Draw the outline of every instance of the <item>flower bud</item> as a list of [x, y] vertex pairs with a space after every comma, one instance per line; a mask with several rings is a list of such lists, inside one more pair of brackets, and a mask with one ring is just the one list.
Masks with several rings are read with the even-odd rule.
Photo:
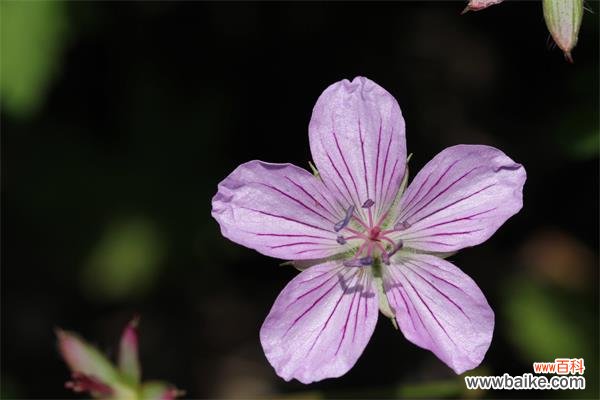
[[140, 383], [141, 374], [141, 370], [139, 362], [138, 349], [138, 328], [139, 318], [135, 317], [127, 324], [121, 336], [118, 361], [118, 365], [121, 372], [131, 383], [136, 384]]
[[563, 52], [565, 57], [569, 62], [573, 62], [571, 51], [577, 43], [579, 30], [582, 22], [583, 10], [583, 0], [543, 0], [543, 10], [545, 21], [554, 41]]
[[58, 339], [58, 346], [62, 357], [72, 372], [91, 377], [107, 384], [117, 381], [119, 379], [119, 375], [108, 359], [95, 348], [80, 337], [77, 334], [59, 329], [55, 329]]
[[461, 14], [463, 14], [469, 11], [479, 11], [488, 7], [492, 5], [498, 4], [504, 0], [469, 0], [469, 2], [465, 9], [463, 10]]

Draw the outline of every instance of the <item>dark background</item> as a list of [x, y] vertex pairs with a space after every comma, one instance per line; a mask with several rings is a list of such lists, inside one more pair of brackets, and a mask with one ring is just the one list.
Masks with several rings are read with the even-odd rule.
[[[2, 397], [76, 397], [62, 387], [70, 374], [57, 353], [53, 327], [76, 330], [114, 358], [119, 332], [134, 312], [141, 314], [141, 354], [145, 379], [164, 379], [187, 391], [189, 397], [237, 398], [410, 397], [598, 397], [598, 48], [598, 2], [587, 2], [596, 14], [585, 13], [573, 66], [565, 62], [559, 49], [549, 47], [540, 2], [507, 2], [480, 12], [459, 15], [465, 2], [423, 3], [174, 3], [2, 2]], [[527, 169], [523, 211], [512, 218], [486, 243], [450, 258], [479, 284], [496, 313], [495, 337], [478, 374], [502, 375], [532, 372], [531, 362], [584, 357], [588, 389], [584, 392], [467, 392], [463, 381], [432, 354], [409, 343], [382, 317], [368, 347], [354, 368], [343, 377], [307, 386], [278, 379], [262, 353], [257, 333], [276, 296], [297, 271], [224, 239], [209, 212], [218, 182], [242, 162], [255, 159], [309, 166], [308, 123], [315, 100], [329, 84], [361, 74], [379, 83], [398, 99], [406, 121], [408, 153], [412, 152], [411, 171], [416, 171], [446, 146], [462, 143], [488, 144], [500, 148]]]

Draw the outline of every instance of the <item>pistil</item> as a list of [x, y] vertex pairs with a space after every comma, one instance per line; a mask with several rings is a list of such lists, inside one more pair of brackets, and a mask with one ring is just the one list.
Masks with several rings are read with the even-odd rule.
[[[345, 218], [334, 225], [335, 232], [346, 231], [352, 234], [347, 236], [339, 234], [335, 240], [341, 245], [346, 245], [349, 240], [363, 240], [352, 258], [343, 262], [343, 265], [350, 267], [359, 267], [372, 265], [375, 257], [379, 257], [384, 264], [389, 265], [391, 257], [399, 251], [403, 246], [402, 240], [394, 241], [386, 235], [392, 232], [405, 229], [411, 226], [406, 222], [400, 222], [395, 225], [394, 229], [386, 230], [381, 230], [381, 224], [387, 216], [389, 209], [374, 226], [373, 219], [372, 208], [375, 203], [372, 199], [368, 199], [362, 204], [362, 208], [366, 208], [368, 211], [369, 223], [365, 223], [360, 217], [354, 214], [356, 209], [353, 205], [347, 208]], [[354, 229], [348, 226], [352, 219], [362, 228]]]

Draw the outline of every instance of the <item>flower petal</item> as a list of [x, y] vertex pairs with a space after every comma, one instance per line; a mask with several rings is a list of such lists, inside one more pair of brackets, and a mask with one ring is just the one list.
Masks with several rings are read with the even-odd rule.
[[260, 331], [261, 342], [266, 356], [278, 375], [288, 381], [294, 378], [305, 384], [343, 375], [354, 365], [366, 346], [374, 330], [378, 315], [378, 300], [372, 281], [370, 267], [358, 268], [349, 268], [334, 262], [328, 262], [310, 268], [300, 273], [285, 287], [276, 300]]
[[291, 260], [324, 258], [348, 249], [338, 243], [334, 225], [345, 216], [343, 209], [332, 197], [321, 181], [305, 170], [290, 164], [272, 164], [259, 161], [251, 161], [241, 165], [219, 184], [218, 191], [212, 201], [212, 215], [219, 223], [224, 236], [235, 242], [254, 249], [266, 255]]
[[452, 264], [433, 255], [419, 254], [412, 254], [408, 256], [396, 256], [391, 265], [385, 268], [383, 274], [384, 286], [390, 305], [394, 308], [398, 324], [405, 337], [416, 345], [430, 350], [458, 374], [476, 367], [482, 362], [491, 342], [494, 324], [494, 314], [481, 291], [474, 281]]
[[406, 161], [405, 126], [399, 105], [391, 94], [371, 80], [358, 76], [351, 82], [344, 80], [336, 83], [327, 88], [319, 98], [314, 108], [309, 127], [310, 146], [314, 161], [327, 187], [345, 204], [354, 205], [359, 213], [366, 213], [361, 207], [369, 198], [375, 202], [375, 215], [380, 214], [386, 211], [396, 196], [404, 174]]
[[396, 235], [404, 241], [405, 246], [416, 249], [435, 252], [449, 252], [476, 245], [486, 240], [510, 217], [522, 208], [522, 191], [526, 176], [524, 168], [510, 159], [501, 151], [492, 147], [480, 145], [459, 145], [445, 149], [431, 160], [417, 175], [404, 194], [399, 207], [399, 212], [395, 225], [402, 225], [402, 231]]

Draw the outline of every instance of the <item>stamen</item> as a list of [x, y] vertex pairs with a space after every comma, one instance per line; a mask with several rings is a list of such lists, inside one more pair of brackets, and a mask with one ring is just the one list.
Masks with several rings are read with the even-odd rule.
[[387, 265], [390, 265], [390, 257], [387, 252], [382, 252], [381, 255], [382, 262]]
[[344, 266], [349, 267], [361, 267], [362, 265], [360, 259], [352, 259], [348, 260], [345, 260], [343, 263]]
[[354, 206], [350, 206], [346, 211], [346, 215], [345, 215], [344, 219], [338, 222], [334, 225], [334, 229], [337, 233], [338, 232], [347, 226], [351, 219], [354, 212], [355, 208]]
[[369, 228], [362, 220], [354, 215], [351, 217], [363, 227], [363, 228], [368, 230]]
[[373, 263], [373, 259], [371, 256], [367, 256], [359, 259], [355, 259], [347, 260], [343, 262], [343, 265], [347, 267], [357, 267], [368, 266], [372, 264]]
[[387, 217], [390, 211], [389, 208], [379, 219], [376, 224], [377, 226], [382, 225], [384, 221]]
[[411, 224], [406, 221], [400, 221], [394, 225], [394, 229], [399, 230], [405, 230], [410, 228], [411, 226]]
[[377, 247], [380, 251], [381, 256], [381, 260], [387, 265], [389, 265], [389, 257], [385, 248], [381, 243], [377, 242], [376, 245]]
[[403, 242], [402, 240], [398, 240], [398, 241], [396, 244], [388, 254], [387, 253], [388, 257], [389, 257], [393, 256], [396, 252], [403, 248]]
[[369, 256], [365, 257], [358, 260], [361, 262], [361, 265], [366, 266], [373, 264], [373, 257]]
[[372, 199], [368, 199], [363, 203], [362, 208], [369, 208], [373, 206], [374, 205], [374, 201]]
[[347, 243], [346, 239], [342, 236], [340, 236], [342, 235], [338, 236], [336, 240], [338, 244], [343, 245], [345, 245]]
[[380, 237], [383, 241], [384, 240], [388, 242], [393, 246], [397, 245], [396, 244], [396, 242], [395, 242], [387, 237], [388, 236], [382, 236]]

